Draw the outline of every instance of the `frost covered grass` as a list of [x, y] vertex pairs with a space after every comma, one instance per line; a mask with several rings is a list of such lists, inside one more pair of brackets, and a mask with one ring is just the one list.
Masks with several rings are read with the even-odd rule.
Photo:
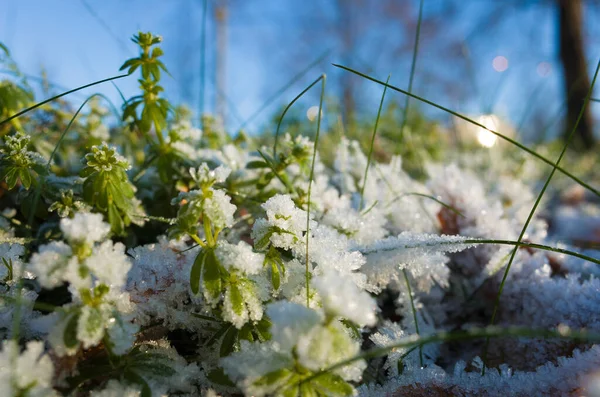
[[[160, 38], [147, 32], [133, 37], [141, 52], [122, 66], [131, 74], [139, 72], [141, 94], [125, 101], [118, 126], [111, 125], [97, 94], [89, 97], [69, 121], [61, 120], [57, 109], [43, 109], [54, 124], [44, 125], [28, 111], [10, 110], [2, 122], [3, 144], [0, 148], [1, 256], [0, 357], [1, 396], [85, 395], [104, 396], [223, 395], [343, 396], [350, 395], [574, 395], [598, 393], [600, 325], [600, 253], [593, 248], [581, 249], [576, 240], [549, 228], [548, 216], [535, 209], [553, 205], [542, 198], [557, 170], [597, 197], [598, 191], [559, 165], [566, 149], [555, 162], [496, 131], [490, 131], [524, 150], [528, 156], [519, 167], [536, 171], [543, 162], [553, 167], [540, 192], [536, 194], [538, 176], [506, 172], [514, 163], [488, 165], [494, 178], [485, 177], [475, 156], [459, 156], [446, 164], [421, 161], [419, 176], [406, 172], [399, 156], [381, 162], [372, 155], [386, 91], [402, 89], [366, 76], [385, 86], [367, 151], [356, 141], [342, 137], [330, 152], [319, 151], [326, 77], [318, 77], [281, 114], [272, 148], [242, 135], [232, 138], [216, 119], [204, 116], [202, 129], [193, 126], [188, 111], [173, 107], [162, 95]], [[298, 98], [320, 82], [321, 100], [311, 140], [303, 135], [279, 134], [284, 114]], [[56, 103], [58, 96], [42, 103]]]

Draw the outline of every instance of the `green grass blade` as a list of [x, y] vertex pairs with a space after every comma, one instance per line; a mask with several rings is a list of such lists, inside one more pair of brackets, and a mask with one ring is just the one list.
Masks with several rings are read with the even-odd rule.
[[[600, 70], [600, 61], [599, 59], [592, 82], [587, 94], [584, 102], [574, 126], [570, 132], [559, 156], [555, 163], [539, 194], [517, 239], [517, 243], [521, 242], [537, 208], [558, 167], [558, 166], [564, 155], [575, 134], [593, 91], [594, 86]], [[505, 283], [517, 251], [517, 245], [512, 252], [504, 273], [496, 298], [490, 324], [494, 326], [500, 302], [501, 297]], [[482, 368], [482, 375], [484, 375], [486, 366], [487, 354], [489, 343], [489, 337], [485, 344], [482, 359], [484, 364]]]
[[[409, 79], [408, 92], [412, 92], [414, 77], [416, 69], [416, 64], [419, 45], [423, 10], [424, 0], [420, 0], [419, 11], [414, 45]], [[405, 102], [401, 127], [400, 132], [399, 140], [401, 143], [403, 136], [404, 132], [407, 121], [408, 113], [409, 106], [410, 96], [407, 96]]]
[[366, 360], [384, 356], [396, 349], [408, 349], [434, 343], [443, 343], [484, 338], [498, 338], [509, 337], [532, 338], [555, 339], [584, 341], [592, 343], [600, 342], [600, 334], [587, 331], [586, 329], [575, 330], [567, 329], [556, 330], [536, 329], [521, 327], [509, 327], [505, 328], [497, 327], [488, 327], [486, 328], [474, 328], [451, 332], [442, 331], [430, 334], [426, 336], [412, 335], [401, 339], [397, 342], [384, 347], [371, 349], [345, 360], [339, 362], [314, 373], [298, 382], [299, 384], [309, 382], [327, 373], [329, 373], [359, 360]]
[[600, 260], [590, 256], [573, 251], [565, 249], [534, 243], [519, 241], [506, 240], [484, 239], [468, 239], [464, 241], [465, 243], [484, 244], [509, 245], [517, 247], [526, 247], [536, 249], [563, 254], [575, 257], [600, 265]]
[[70, 120], [65, 129], [59, 138], [51, 154], [47, 163], [46, 168], [49, 169], [51, 165], [52, 161], [62, 142], [67, 133], [77, 117], [85, 105], [93, 98], [98, 97], [105, 99], [109, 104], [113, 112], [114, 112], [118, 119], [120, 119], [119, 114], [114, 105], [106, 96], [100, 93], [96, 93], [91, 95], [87, 98], [85, 100], [78, 109]]
[[253, 113], [244, 123], [242, 123], [238, 129], [238, 131], [241, 130], [252, 121], [269, 106], [276, 100], [290, 87], [295, 83], [300, 80], [303, 76], [315, 66], [321, 62], [329, 54], [330, 50], [326, 50], [326, 51], [299, 73], [295, 75], [292, 79], [275, 92], [272, 96], [267, 99], [260, 108]]
[[309, 179], [307, 205], [307, 220], [306, 243], [305, 279], [307, 294], [307, 307], [310, 307], [310, 295], [309, 291], [310, 285], [309, 256], [309, 247], [310, 225], [311, 194], [312, 188], [312, 181], [313, 179], [319, 140], [321, 122], [323, 105], [325, 91], [326, 75], [323, 73], [321, 81], [321, 91], [319, 107], [319, 111], [317, 119], [317, 130], [314, 143], [313, 157]]
[[113, 80], [111, 83], [113, 86], [117, 91], [124, 105], [125, 105], [127, 101], [124, 95], [120, 89]]
[[31, 111], [45, 104], [53, 101], [57, 99], [70, 94], [92, 86], [115, 80], [129, 76], [128, 74], [124, 74], [93, 82], [62, 93], [45, 100], [25, 109], [11, 116], [4, 120], [0, 121], [0, 126]]
[[[417, 314], [415, 306], [411, 288], [408, 276], [406, 269], [403, 269], [403, 273], [407, 288], [411, 306], [413, 317], [415, 324], [415, 330], [417, 335], [420, 335]], [[423, 347], [419, 346], [419, 358], [420, 366], [423, 367], [423, 357], [422, 348]]]
[[[429, 100], [394, 86], [345, 66], [337, 64], [332, 65], [358, 75], [373, 82], [384, 85], [393, 90], [412, 97], [422, 102], [446, 112], [461, 119], [479, 127], [507, 141], [551, 166], [556, 165], [552, 161], [544, 157], [531, 149], [516, 141], [498, 132], [493, 130], [474, 120], [457, 112]], [[600, 197], [600, 191], [585, 182], [560, 166], [555, 168], [576, 182], [596, 195]]]
[[407, 192], [399, 195], [390, 201], [386, 207], [388, 207], [395, 202], [405, 197], [410, 196], [417, 196], [430, 199], [434, 201], [453, 212], [461, 217], [465, 217], [464, 214], [454, 207], [442, 201], [431, 195], [415, 192]]
[[376, 119], [372, 136], [366, 165], [364, 174], [363, 183], [360, 194], [360, 201], [358, 209], [360, 211], [362, 210], [364, 197], [364, 192], [366, 184], [369, 167], [371, 162], [375, 139], [382, 109], [387, 89], [387, 85], [389, 82], [391, 75], [388, 75], [386, 82], [380, 102]]
[[[508, 245], [518, 247], [525, 247], [563, 254], [579, 258], [600, 265], [600, 260], [574, 251], [540, 244], [521, 241], [490, 239], [466, 238], [465, 240], [459, 241], [451, 241], [435, 242], [430, 244], [424, 243], [417, 243], [413, 245], [406, 245], [403, 247], [396, 247], [376, 250], [379, 252], [392, 251], [400, 249], [412, 249], [426, 247], [432, 247], [459, 244], [479, 244], [502, 245]], [[364, 254], [371, 252], [368, 247], [357, 250]]]
[[[99, 93], [95, 93], [90, 96], [83, 102], [70, 120], [66, 127], [59, 138], [47, 162], [46, 167], [49, 171], [52, 161], [60, 146], [64, 138], [77, 117], [83, 108], [89, 101], [95, 97], [101, 97], [107, 100], [112, 106], [114, 109], [114, 105], [103, 94]], [[35, 215], [35, 212], [37, 208], [41, 194], [42, 185], [38, 184], [36, 188], [31, 212], [29, 216], [28, 223], [29, 228], [33, 227], [32, 226]]]
[[300, 98], [307, 92], [322, 79], [323, 79], [323, 75], [322, 75], [314, 81], [308, 86], [289, 103], [283, 111], [278, 123], [274, 140], [273, 149], [273, 157], [276, 158], [276, 151], [278, 143], [280, 128], [284, 117], [287, 112], [296, 101]]

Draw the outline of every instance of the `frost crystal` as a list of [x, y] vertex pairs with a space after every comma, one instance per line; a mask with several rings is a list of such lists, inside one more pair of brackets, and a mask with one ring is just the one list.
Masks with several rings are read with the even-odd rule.
[[239, 280], [236, 284], [237, 290], [240, 294], [241, 301], [239, 307], [235, 306], [233, 300], [236, 299], [233, 295], [233, 288], [230, 286], [226, 288], [223, 306], [223, 319], [233, 324], [236, 328], [241, 329], [245, 323], [250, 320], [255, 321], [259, 321], [263, 315], [263, 306], [257, 294], [256, 289], [251, 281]]
[[220, 166], [213, 170], [211, 170], [206, 163], [202, 163], [198, 168], [190, 168], [189, 172], [195, 182], [200, 186], [211, 186], [215, 183], [223, 183], [227, 178], [231, 172], [229, 168], [224, 166]]
[[278, 301], [268, 305], [266, 311], [273, 324], [271, 328], [272, 340], [277, 343], [284, 350], [291, 350], [297, 343], [301, 335], [306, 333], [323, 320], [319, 313], [300, 304], [284, 301]]
[[264, 255], [260, 253], [255, 253], [250, 245], [244, 242], [240, 242], [236, 245], [225, 242], [219, 242], [217, 247], [215, 253], [221, 264], [228, 270], [235, 269], [240, 271], [247, 275], [254, 275], [259, 273], [263, 267]]
[[[473, 243], [465, 243], [466, 238], [461, 236], [434, 235], [404, 232], [396, 237], [390, 237], [379, 241], [374, 244], [364, 247], [357, 248], [366, 256], [367, 260], [364, 270], [375, 289], [385, 286], [398, 275], [399, 271], [405, 268], [410, 271], [413, 275], [426, 281], [432, 276], [438, 283], [445, 284], [450, 270], [444, 265], [448, 260], [444, 253], [458, 252], [477, 245]], [[430, 284], [429, 282], [424, 284], [426, 290]]]
[[4, 341], [0, 355], [0, 395], [5, 396], [52, 396], [57, 395], [52, 389], [52, 382], [54, 375], [54, 368], [50, 357], [44, 354], [44, 346], [43, 342], [28, 342], [24, 351], [20, 354], [20, 347], [14, 340]]
[[371, 326], [375, 325], [377, 318], [375, 313], [377, 305], [374, 299], [367, 293], [361, 290], [348, 278], [335, 271], [329, 271], [324, 274], [316, 277], [312, 282], [321, 297], [322, 304], [325, 311], [328, 315], [337, 317], [338, 316], [351, 321], [360, 326]]
[[97, 246], [89, 257], [84, 262], [85, 266], [94, 274], [98, 281], [112, 287], [119, 289], [124, 286], [127, 278], [127, 274], [131, 267], [131, 263], [125, 254], [125, 246], [121, 243], [113, 243], [110, 239]]
[[290, 249], [294, 247], [301, 241], [303, 233], [306, 231], [306, 226], [307, 215], [305, 211], [296, 207], [289, 195], [276, 195], [262, 205], [267, 215], [267, 219], [258, 219], [255, 223], [252, 234], [254, 240], [256, 245], [261, 248], [270, 242], [276, 247], [286, 249]]
[[66, 272], [66, 268], [70, 261], [72, 253], [71, 247], [64, 243], [60, 242], [52, 242], [46, 245], [42, 245], [37, 252], [32, 255], [29, 265], [31, 269], [37, 277], [41, 285], [47, 288], [53, 288], [62, 284]]
[[[360, 346], [358, 342], [352, 338], [342, 324], [338, 322], [332, 322], [332, 323], [312, 328], [308, 333], [301, 336], [297, 345], [298, 360], [304, 366], [313, 370], [318, 370], [322, 368], [326, 368], [332, 365], [355, 356], [360, 350]], [[357, 360], [350, 364], [334, 371], [345, 380], [359, 381], [362, 377], [362, 373], [366, 366], [365, 360]]]
[[88, 213], [76, 213], [72, 219], [68, 218], [62, 219], [60, 223], [60, 229], [67, 240], [74, 243], [80, 243], [91, 244], [104, 240], [110, 231], [110, 225], [104, 222], [102, 214]]
[[221, 190], [212, 190], [212, 195], [205, 199], [203, 209], [205, 214], [210, 220], [213, 226], [217, 229], [221, 229], [232, 226], [234, 220], [233, 216], [236, 210], [236, 206], [230, 203], [231, 198], [225, 194], [225, 192]]

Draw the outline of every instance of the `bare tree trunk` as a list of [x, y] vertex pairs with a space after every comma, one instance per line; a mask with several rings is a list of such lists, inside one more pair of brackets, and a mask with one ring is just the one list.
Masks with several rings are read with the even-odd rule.
[[[581, 0], [558, 0], [559, 16], [560, 55], [564, 73], [564, 86], [567, 99], [567, 123], [566, 128], [567, 134], [574, 127], [590, 86], [590, 79], [587, 71], [582, 29], [583, 25], [582, 6]], [[589, 105], [584, 111], [575, 136], [576, 143], [585, 149], [591, 148], [594, 143], [592, 120]]]
[[220, 1], [215, 10], [216, 34], [216, 102], [216, 114], [220, 117], [224, 124], [226, 123], [226, 114], [227, 112], [225, 96], [224, 97], [226, 86], [226, 64], [227, 42], [227, 7], [225, 1]]
[[[356, 29], [354, 16], [355, 10], [352, 8], [356, 7], [355, 1], [342, 0], [338, 0], [337, 4], [339, 15], [339, 28], [342, 44], [342, 58], [346, 65], [352, 65], [351, 56], [355, 41], [354, 29]], [[355, 86], [354, 88], [355, 77], [350, 73], [344, 73], [341, 78], [342, 90], [342, 116], [345, 123], [350, 124], [354, 118], [355, 104]]]

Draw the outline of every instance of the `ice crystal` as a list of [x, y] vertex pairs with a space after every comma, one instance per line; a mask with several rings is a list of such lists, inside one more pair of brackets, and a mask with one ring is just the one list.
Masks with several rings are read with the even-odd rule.
[[335, 271], [329, 271], [317, 277], [312, 282], [320, 296], [323, 307], [325, 311], [328, 315], [336, 317], [338, 316], [351, 321], [360, 326], [372, 326], [377, 322], [376, 311], [377, 306], [374, 299], [367, 293], [361, 290], [348, 278]]
[[102, 214], [82, 213], [78, 213], [72, 218], [65, 218], [60, 223], [60, 228], [65, 238], [72, 243], [84, 243], [89, 245], [104, 240], [110, 231], [110, 225], [104, 222]]
[[216, 229], [222, 229], [231, 226], [233, 223], [233, 216], [236, 210], [236, 206], [230, 203], [230, 197], [226, 195], [224, 191], [220, 190], [212, 190], [212, 195], [206, 198], [203, 205], [203, 209], [204, 213], [208, 218]]
[[44, 354], [44, 346], [43, 342], [35, 341], [28, 342], [23, 352], [20, 352], [20, 348], [16, 341], [13, 340], [3, 341], [2, 349], [0, 352], [0, 395], [5, 396], [50, 396], [59, 395], [52, 390], [52, 383], [54, 375], [54, 367], [52, 361], [48, 355]]

